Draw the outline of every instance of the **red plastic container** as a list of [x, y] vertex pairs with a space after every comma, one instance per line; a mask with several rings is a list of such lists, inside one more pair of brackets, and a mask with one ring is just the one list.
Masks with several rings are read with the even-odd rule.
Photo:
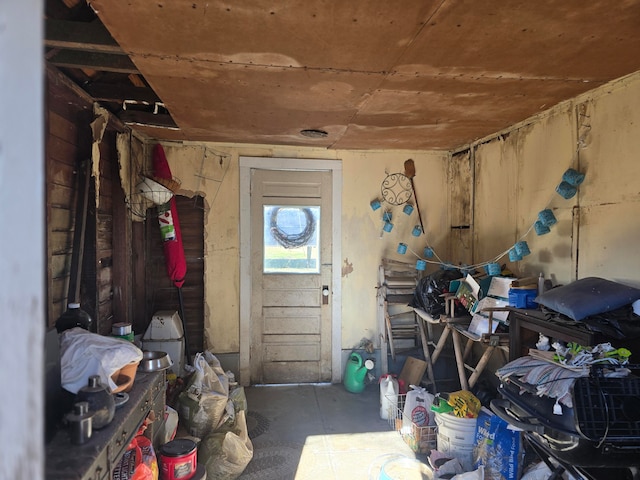
[[163, 445], [160, 449], [160, 464], [161, 462], [160, 476], [161, 480], [189, 480], [195, 475], [197, 467], [197, 446], [194, 441], [187, 439], [177, 439]]

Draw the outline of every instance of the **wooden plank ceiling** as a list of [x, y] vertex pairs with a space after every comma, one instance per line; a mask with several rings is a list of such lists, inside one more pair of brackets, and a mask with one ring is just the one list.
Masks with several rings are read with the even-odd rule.
[[[348, 2], [321, 0], [294, 0], [241, 2], [186, 0], [90, 0], [90, 8], [80, 0], [47, 0], [46, 57], [120, 117], [153, 138], [315, 146], [339, 149], [404, 149], [451, 150], [498, 131], [569, 98], [640, 69], [640, 0], [541, 0], [537, 1], [511, 0], [427, 0]], [[324, 130], [326, 136], [302, 136], [304, 129]]]

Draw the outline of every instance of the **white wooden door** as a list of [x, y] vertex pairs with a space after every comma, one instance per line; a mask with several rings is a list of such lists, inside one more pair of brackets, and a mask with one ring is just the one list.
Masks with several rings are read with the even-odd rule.
[[251, 383], [299, 383], [332, 381], [331, 317], [332, 268], [331, 261], [331, 194], [332, 184], [330, 171], [284, 171], [252, 169], [251, 174], [251, 291], [250, 322], [251, 336], [250, 359]]

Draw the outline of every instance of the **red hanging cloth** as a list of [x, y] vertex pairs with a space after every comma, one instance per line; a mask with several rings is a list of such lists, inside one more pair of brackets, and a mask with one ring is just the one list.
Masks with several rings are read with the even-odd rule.
[[[168, 275], [177, 288], [181, 288], [184, 283], [187, 269], [175, 197], [172, 197], [168, 205], [166, 204], [158, 207], [158, 219], [162, 235], [166, 266]], [[172, 179], [173, 177], [162, 146], [157, 143], [154, 148], [153, 157], [153, 169], [155, 177], [165, 179]]]

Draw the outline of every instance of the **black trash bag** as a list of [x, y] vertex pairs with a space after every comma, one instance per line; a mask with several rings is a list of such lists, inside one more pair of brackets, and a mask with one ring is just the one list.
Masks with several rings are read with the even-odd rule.
[[587, 324], [590, 330], [601, 333], [609, 337], [617, 339], [634, 339], [640, 337], [640, 316], [635, 314], [631, 305], [628, 305], [612, 311], [590, 316], [583, 319], [581, 322]]
[[[456, 280], [461, 278], [460, 272], [456, 270], [446, 270], [442, 269], [435, 272], [427, 276], [420, 279], [416, 287], [413, 298], [409, 305], [414, 308], [422, 309], [430, 315], [436, 318], [445, 313], [445, 300], [443, 294], [449, 293], [449, 285], [452, 280]], [[457, 305], [456, 308], [462, 308]]]

